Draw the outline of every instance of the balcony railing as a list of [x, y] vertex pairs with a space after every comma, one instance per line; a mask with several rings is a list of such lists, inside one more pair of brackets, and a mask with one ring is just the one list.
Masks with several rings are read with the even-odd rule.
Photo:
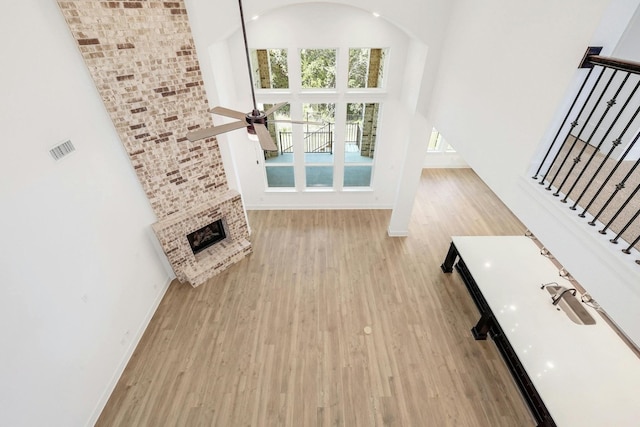
[[[333, 153], [333, 146], [335, 139], [334, 135], [335, 127], [334, 123], [327, 123], [317, 130], [304, 132], [304, 147], [305, 153]], [[355, 144], [359, 149], [362, 136], [361, 128], [359, 123], [347, 123], [345, 130], [345, 143], [350, 144]], [[279, 150], [281, 154], [293, 152], [293, 139], [291, 131], [278, 131], [278, 142]]]
[[594, 54], [587, 54], [580, 67], [588, 69], [578, 91], [533, 178], [539, 181], [549, 193], [585, 219], [602, 234], [613, 236], [609, 239], [612, 244], [622, 243], [622, 253], [631, 254], [633, 249], [640, 250], [640, 171], [638, 167], [640, 163], [640, 121], [638, 117], [640, 110], [640, 63], [605, 57]]

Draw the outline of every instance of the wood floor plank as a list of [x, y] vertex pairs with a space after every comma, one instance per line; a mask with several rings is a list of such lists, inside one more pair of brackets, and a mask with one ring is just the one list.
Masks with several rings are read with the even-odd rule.
[[97, 426], [465, 426], [523, 426], [535, 425], [492, 341], [476, 342], [469, 332], [479, 315], [457, 274], [444, 275], [440, 269], [452, 235], [521, 235], [526, 230], [470, 169], [436, 169], [423, 171], [407, 238], [390, 238], [386, 233], [391, 211], [379, 210], [299, 211], [248, 211], [252, 232], [253, 254], [197, 289], [176, 282], [172, 283], [98, 421]]

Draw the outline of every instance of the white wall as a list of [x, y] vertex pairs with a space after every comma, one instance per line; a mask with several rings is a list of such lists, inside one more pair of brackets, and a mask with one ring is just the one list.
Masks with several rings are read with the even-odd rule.
[[[7, 3], [0, 20], [2, 50], [0, 120], [2, 132], [0, 167], [0, 200], [2, 204], [0, 227], [0, 333], [2, 344], [0, 359], [0, 426], [92, 426], [167, 286], [171, 274], [156, 251], [154, 238], [149, 227], [155, 219], [153, 214], [55, 1], [26, 0]], [[47, 153], [50, 147], [69, 138], [78, 150], [57, 163]]]
[[459, 153], [453, 152], [428, 152], [424, 160], [423, 164], [423, 168], [468, 168], [469, 166], [460, 155]]
[[[634, 14], [628, 26], [617, 44], [610, 55], [617, 58], [639, 62], [640, 60], [640, 43], [637, 42], [640, 40], [640, 8], [638, 8]], [[640, 144], [636, 144], [630, 151], [625, 159], [629, 160], [637, 160], [640, 156]], [[620, 146], [614, 153], [620, 155], [627, 147]], [[634, 139], [638, 131], [632, 132], [629, 139]], [[609, 148], [603, 146], [603, 149]], [[635, 128], [638, 128], [637, 123]]]
[[583, 2], [578, 0], [507, 3], [493, 0], [482, 2], [460, 0], [456, 4], [444, 51], [435, 93], [431, 108], [433, 122], [477, 173], [507, 205], [540, 239], [565, 266], [603, 305], [632, 338], [640, 343], [640, 272], [631, 265], [633, 260], [620, 255], [620, 248], [610, 245], [569, 210], [550, 205], [555, 202], [539, 195], [539, 187], [531, 178], [530, 164], [541, 157], [540, 144], [554, 132], [553, 126], [567, 104], [570, 93], [575, 87], [576, 67], [588, 45], [605, 45], [605, 53], [611, 52], [637, 5], [637, 1], [624, 0]]

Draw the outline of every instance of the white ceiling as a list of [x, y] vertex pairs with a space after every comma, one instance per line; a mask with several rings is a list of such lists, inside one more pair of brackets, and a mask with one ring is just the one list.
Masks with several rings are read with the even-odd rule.
[[[321, 3], [355, 7], [371, 13], [376, 12], [411, 36], [415, 37], [424, 43], [429, 44], [430, 35], [440, 33], [446, 24], [453, 1], [449, 0], [402, 0], [398, 1], [378, 0], [358, 0], [323, 2], [308, 0], [271, 0], [267, 2], [256, 0], [243, 0], [244, 19], [248, 19], [255, 15], [261, 15], [280, 8], [298, 4]], [[191, 21], [201, 28], [207, 28], [205, 32], [200, 34], [203, 43], [211, 44], [226, 38], [239, 27], [239, 9], [237, 0], [185, 0]]]

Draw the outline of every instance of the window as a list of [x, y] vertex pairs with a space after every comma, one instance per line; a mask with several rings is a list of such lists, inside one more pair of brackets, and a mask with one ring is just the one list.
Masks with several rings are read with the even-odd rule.
[[251, 49], [251, 58], [254, 86], [259, 89], [285, 89], [289, 88], [287, 49]]
[[448, 152], [452, 153], [456, 151], [452, 146], [448, 144], [441, 134], [433, 127], [429, 142], [427, 150], [429, 153], [444, 152]]
[[382, 82], [385, 54], [386, 50], [378, 48], [361, 48], [355, 49], [349, 49], [349, 60], [348, 83], [348, 88], [377, 88], [382, 87]]
[[307, 187], [333, 187], [333, 173], [335, 121], [335, 104], [322, 103], [324, 104], [303, 104], [303, 117], [305, 121], [319, 124], [305, 124], [303, 137], [304, 149], [304, 156], [306, 183]]
[[[275, 152], [264, 152], [266, 181], [268, 189], [304, 191], [313, 190], [370, 189], [373, 181], [378, 125], [384, 94], [379, 90], [382, 86], [387, 48], [351, 48], [340, 57], [338, 49], [299, 49], [300, 77], [289, 79], [290, 62], [286, 49], [264, 49], [251, 50], [251, 59], [258, 100], [265, 103], [258, 106], [264, 112], [276, 102], [290, 102], [268, 119], [268, 128], [278, 148]], [[292, 120], [298, 124], [282, 123], [277, 120]], [[345, 64], [339, 64], [337, 59], [344, 57]]]
[[311, 88], [320, 89], [332, 89], [336, 87], [336, 56], [337, 51], [334, 49], [302, 49], [300, 52], [301, 66], [301, 82], [302, 88], [307, 89]]

